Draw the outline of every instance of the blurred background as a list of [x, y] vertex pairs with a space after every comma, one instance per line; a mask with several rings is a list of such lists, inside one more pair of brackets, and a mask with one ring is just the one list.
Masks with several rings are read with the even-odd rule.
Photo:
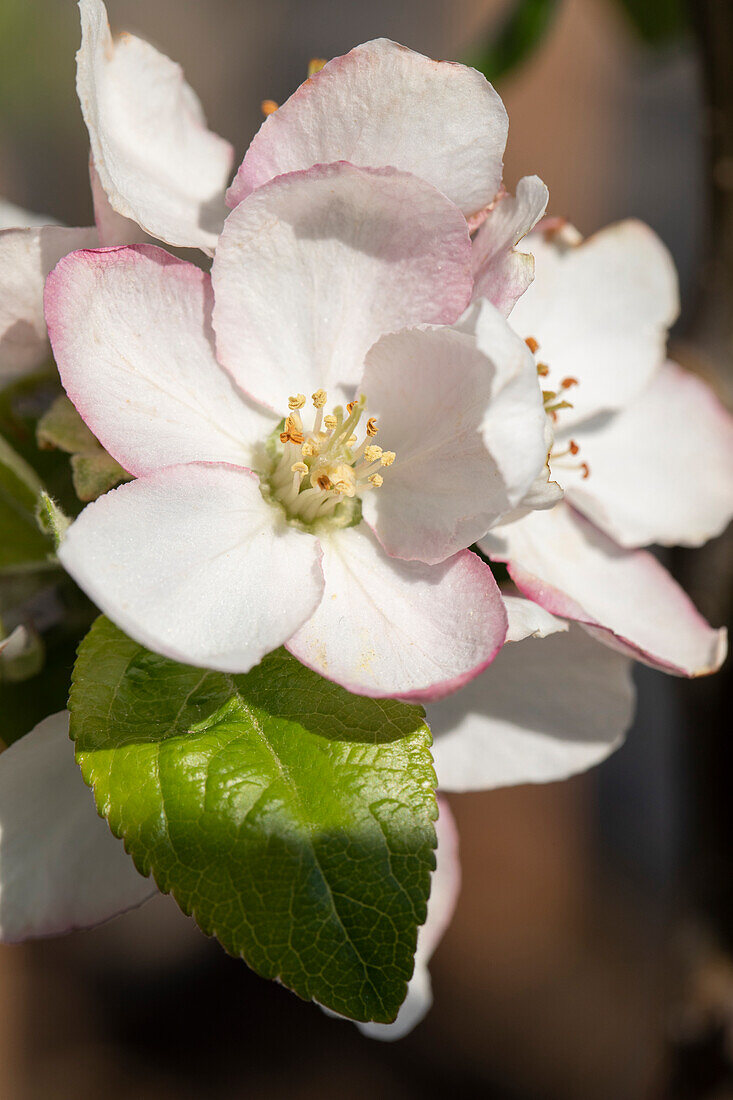
[[[464, 885], [456, 917], [432, 964], [435, 1009], [413, 1035], [395, 1044], [377, 1044], [258, 978], [202, 936], [166, 897], [93, 932], [0, 950], [0, 1100], [54, 1098], [279, 1098], [480, 1096], [505, 1100], [728, 1100], [733, 1097], [733, 901], [730, 870], [731, 808], [730, 673], [688, 684], [640, 668], [638, 717], [624, 749], [593, 773], [564, 783], [451, 798], [461, 834]], [[733, 121], [733, 4], [726, 0], [502, 0], [106, 0], [113, 29], [138, 32], [181, 63], [204, 104], [211, 127], [234, 142], [240, 158], [261, 121], [261, 99], [283, 101], [305, 76], [310, 57], [331, 57], [370, 37], [387, 36], [433, 56], [477, 62], [496, 83], [510, 113], [505, 181], [512, 190], [519, 176], [537, 172], [550, 187], [552, 213], [568, 216], [585, 234], [630, 214], [648, 221], [670, 246], [680, 270], [684, 311], [675, 335], [675, 355], [732, 402]], [[87, 176], [87, 139], [73, 87], [79, 22], [74, 0], [0, 0], [0, 195], [75, 226], [92, 222]], [[731, 540], [724, 537], [701, 551], [676, 553], [667, 560], [706, 616], [717, 624], [730, 618], [733, 587]]]

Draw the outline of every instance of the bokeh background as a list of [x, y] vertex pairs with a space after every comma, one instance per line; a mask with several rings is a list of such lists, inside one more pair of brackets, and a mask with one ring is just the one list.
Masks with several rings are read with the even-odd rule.
[[[258, 978], [203, 937], [166, 897], [93, 932], [0, 950], [0, 1099], [226, 1098], [427, 1098], [453, 1095], [505, 1100], [729, 1100], [733, 1095], [733, 974], [732, 970], [730, 672], [706, 682], [682, 683], [639, 668], [639, 709], [625, 748], [595, 772], [564, 783], [452, 797], [461, 833], [464, 884], [457, 915], [431, 966], [437, 1005], [409, 1039], [380, 1045]], [[511, 118], [505, 182], [536, 171], [550, 186], [552, 213], [566, 215], [585, 233], [630, 214], [650, 222], [671, 248], [682, 276], [683, 314], [675, 335], [675, 355], [731, 401], [732, 188], [733, 4], [726, 0], [555, 0], [525, 0], [518, 33], [507, 33], [514, 0], [107, 0], [112, 29], [138, 32], [181, 63], [205, 106], [211, 127], [234, 142], [240, 157], [261, 121], [260, 100], [282, 101], [303, 80], [310, 57], [331, 57], [366, 39], [385, 35], [438, 58], [481, 59], [495, 77]], [[0, 195], [75, 226], [92, 221], [87, 175], [87, 139], [73, 87], [79, 21], [74, 0], [0, 0]], [[702, 551], [674, 553], [667, 560], [714, 623], [730, 618], [733, 565], [730, 539], [722, 538]]]

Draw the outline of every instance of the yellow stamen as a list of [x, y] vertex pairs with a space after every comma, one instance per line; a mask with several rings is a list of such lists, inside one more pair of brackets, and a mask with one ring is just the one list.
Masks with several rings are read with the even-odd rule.
[[261, 111], [266, 117], [278, 110], [278, 104], [274, 100], [266, 99], [261, 102]]
[[395, 460], [396, 456], [396, 453], [392, 451], [384, 451], [381, 456], [381, 465], [385, 467], [391, 466]]
[[312, 394], [312, 401], [315, 408], [320, 409], [324, 407], [328, 399], [326, 391], [322, 389], [319, 389]]
[[333, 414], [329, 414], [324, 417], [324, 425], [326, 429], [331, 430], [335, 429], [337, 425], [337, 419]]
[[304, 407], [306, 399], [304, 394], [299, 393], [288, 398], [288, 407], [292, 410], [300, 409]]
[[383, 478], [380, 474], [376, 473], [367, 478], [369, 482], [373, 487], [377, 488], [381, 487], [383, 483]]
[[364, 458], [366, 462], [371, 463], [380, 459], [383, 454], [381, 447], [374, 445], [368, 445], [364, 451]]
[[378, 429], [375, 417], [370, 417], [367, 421], [366, 428], [366, 435], [372, 438], [378, 433]]

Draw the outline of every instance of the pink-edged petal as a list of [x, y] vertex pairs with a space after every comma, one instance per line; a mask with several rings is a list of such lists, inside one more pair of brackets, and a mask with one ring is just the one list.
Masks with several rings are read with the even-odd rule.
[[382, 335], [419, 323], [450, 324], [460, 315], [470, 296], [470, 243], [465, 221], [458, 209], [427, 183], [394, 169], [368, 170], [337, 163], [273, 180], [238, 206], [228, 218], [217, 249], [212, 271], [215, 294], [214, 324], [220, 360], [253, 397], [282, 414], [290, 394], [325, 388], [333, 398], [349, 397], [361, 377], [366, 352]]
[[544, 638], [552, 634], [568, 631], [568, 622], [558, 618], [533, 601], [516, 595], [511, 595], [503, 591], [503, 597], [508, 619], [508, 628], [506, 642], [515, 642], [522, 641], [528, 638]]
[[318, 540], [287, 525], [276, 509], [264, 501], [256, 478], [250, 471], [232, 466], [191, 464], [165, 469], [115, 489], [87, 507], [69, 529], [58, 551], [61, 563], [101, 610], [137, 641], [174, 660], [224, 671], [246, 672], [266, 654], [284, 642], [316, 609], [324, 589]]
[[43, 308], [44, 282], [48, 273], [63, 255], [75, 249], [93, 247], [97, 242], [96, 230], [50, 226], [6, 229], [0, 231], [0, 387], [40, 366], [49, 355], [46, 326]]
[[53, 225], [57, 224], [56, 219], [46, 215], [27, 211], [8, 201], [0, 199], [0, 229], [36, 227]]
[[733, 515], [733, 419], [705, 383], [671, 361], [664, 365], [637, 400], [613, 416], [589, 422], [575, 436], [581, 448], [580, 457], [590, 465], [590, 476], [585, 480], [571, 470], [558, 471], [563, 477], [568, 500], [624, 547], [656, 544], [698, 546], [724, 530]]
[[91, 156], [90, 155], [89, 169], [90, 183], [92, 195], [95, 221], [100, 245], [109, 247], [135, 244], [143, 242], [147, 236], [136, 222], [117, 213], [111, 205], [103, 188]]
[[539, 228], [523, 240], [523, 248], [535, 256], [535, 278], [511, 312], [510, 323], [523, 338], [532, 337], [539, 343], [538, 359], [548, 365], [551, 373], [542, 381], [544, 389], [557, 389], [566, 377], [579, 381], [566, 395], [574, 408], [561, 411], [557, 427], [562, 429], [596, 413], [623, 407], [642, 392], [663, 359], [667, 332], [679, 309], [677, 276], [671, 256], [656, 234], [641, 222], [630, 220], [607, 227], [581, 243], [571, 231]]
[[276, 420], [253, 406], [235, 387], [215, 358], [210, 318], [213, 298], [208, 274], [154, 246], [140, 245], [130, 248], [78, 252], [63, 259], [48, 278], [46, 289], [46, 320], [62, 382], [84, 420], [114, 458], [129, 472], [139, 476], [165, 466], [199, 460], [251, 465], [257, 448], [274, 428]]
[[384, 1041], [392, 1041], [402, 1038], [416, 1027], [429, 1011], [433, 999], [428, 963], [449, 925], [455, 910], [461, 883], [458, 830], [446, 799], [439, 798], [439, 817], [436, 823], [437, 844], [436, 867], [431, 880], [431, 887], [426, 923], [419, 929], [413, 976], [408, 986], [407, 996], [400, 1009], [396, 1019], [392, 1024], [356, 1023], [357, 1028], [367, 1037]]
[[498, 94], [480, 73], [460, 64], [434, 61], [388, 40], [382, 38], [356, 47], [348, 54], [334, 59], [305, 83], [280, 108], [266, 119], [250, 146], [226, 199], [232, 207], [261, 185], [279, 174], [305, 169], [313, 165], [345, 160], [363, 167], [393, 166], [421, 177], [439, 189], [468, 216], [488, 205], [499, 189], [508, 127], [507, 114]]
[[232, 167], [233, 150], [228, 142], [207, 129], [199, 100], [184, 79], [180, 67], [144, 41], [128, 33], [113, 41], [103, 0], [80, 0], [82, 42], [77, 57], [77, 90], [89, 135], [95, 167], [101, 184], [113, 209], [125, 218], [132, 219], [153, 236], [174, 245], [213, 249], [225, 215], [224, 192]]
[[633, 717], [634, 697], [630, 660], [594, 640], [576, 626], [569, 631], [542, 638], [533, 637], [504, 647], [491, 668], [456, 694], [427, 708], [427, 719], [434, 737], [433, 753], [439, 786], [446, 791], [486, 790], [507, 785], [555, 781], [582, 772], [605, 758], [621, 743]]
[[496, 529], [480, 542], [482, 550], [495, 560], [507, 562], [510, 575], [521, 592], [557, 616], [579, 622], [601, 640], [651, 666], [678, 675], [695, 676], [710, 673], [720, 667], [726, 652], [726, 631], [711, 628], [671, 576], [648, 551], [622, 549], [564, 502], [550, 511], [535, 512], [513, 524]]
[[[364, 515], [390, 555], [434, 564], [470, 545], [513, 508], [544, 461], [544, 418], [533, 359], [524, 343], [509, 328], [502, 316], [487, 303], [491, 317], [481, 324], [481, 339], [452, 329], [408, 330], [383, 338], [369, 351], [362, 383], [370, 414], [377, 418], [380, 446], [397, 454], [394, 464], [384, 471], [384, 485], [363, 498]], [[534, 467], [527, 466], [527, 456], [534, 455]]]
[[472, 679], [490, 663], [506, 637], [507, 616], [491, 571], [475, 554], [465, 550], [437, 566], [388, 558], [368, 528], [363, 524], [331, 534], [323, 540], [324, 597], [314, 615], [289, 640], [286, 647], [304, 664], [355, 693], [378, 697], [401, 697], [417, 701], [442, 697]]
[[153, 881], [140, 875], [118, 839], [113, 836], [104, 820], [98, 816], [92, 793], [85, 784], [74, 758], [74, 747], [69, 739], [68, 714], [62, 711], [43, 720], [33, 730], [0, 754], [0, 941], [13, 942], [90, 927], [142, 903], [158, 892]]
[[473, 239], [472, 250], [474, 278], [474, 297], [487, 299], [507, 316], [532, 281], [534, 273], [534, 261], [532, 255], [517, 247], [522, 239], [530, 232], [545, 213], [549, 196], [548, 187], [536, 176], [522, 177], [518, 184], [515, 197], [506, 192], [498, 198]]

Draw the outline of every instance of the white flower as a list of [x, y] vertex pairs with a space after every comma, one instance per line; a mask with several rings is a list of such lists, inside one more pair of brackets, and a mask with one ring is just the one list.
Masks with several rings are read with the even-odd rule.
[[[403, 172], [330, 165], [277, 178], [254, 192], [230, 214], [216, 252], [212, 282], [198, 269], [150, 247], [78, 253], [63, 260], [48, 279], [45, 312], [62, 381], [81, 414], [105, 447], [136, 479], [89, 506], [69, 531], [58, 555], [69, 572], [108, 615], [137, 640], [172, 658], [219, 669], [245, 671], [280, 643], [316, 671], [359, 693], [433, 699], [467, 682], [491, 661], [505, 638], [506, 615], [489, 568], [465, 548], [520, 501], [545, 461], [544, 414], [531, 353], [492, 306], [484, 304], [475, 336], [434, 325], [453, 321], [462, 314], [472, 289], [469, 236], [462, 213], [429, 184]], [[219, 357], [240, 388], [220, 367], [213, 350], [215, 330]], [[351, 411], [329, 407], [346, 399], [356, 401]], [[317, 408], [305, 413], [308, 394]]]
[[677, 314], [677, 281], [670, 256], [650, 229], [630, 220], [604, 230], [582, 243], [573, 229], [554, 226], [527, 239], [537, 264], [535, 281], [509, 317], [513, 327], [535, 347], [550, 405], [555, 411], [552, 475], [565, 491], [565, 501], [548, 511], [535, 511], [516, 522], [495, 529], [481, 544], [487, 555], [508, 563], [510, 575], [522, 592], [556, 615], [581, 623], [593, 636], [651, 665], [680, 675], [699, 675], [718, 669], [726, 652], [725, 632], [712, 629], [656, 558], [640, 548], [651, 543], [698, 545], [723, 529], [733, 515], [733, 422], [705, 385], [665, 359], [666, 330]]

